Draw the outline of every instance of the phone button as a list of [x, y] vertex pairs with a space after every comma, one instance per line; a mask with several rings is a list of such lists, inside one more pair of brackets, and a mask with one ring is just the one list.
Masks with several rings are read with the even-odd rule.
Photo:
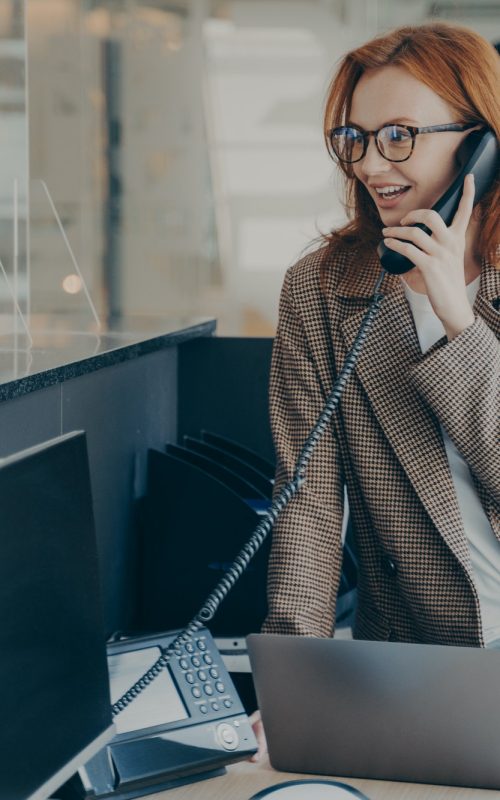
[[211, 677], [215, 679], [219, 677], [219, 673], [217, 669], [215, 667], [211, 667], [209, 671]]
[[228, 750], [235, 750], [239, 744], [239, 738], [237, 733], [232, 726], [226, 723], [222, 723], [217, 726], [217, 737], [221, 745]]
[[207, 665], [209, 665], [213, 664], [213, 658], [209, 655], [211, 654], [206, 653], [203, 657], [204, 660]]
[[205, 651], [207, 647], [206, 643], [202, 640], [198, 640], [197, 643], [198, 649], [201, 651]]
[[192, 695], [196, 698], [200, 698], [202, 693], [201, 692], [201, 688], [200, 690], [199, 686], [194, 686], [191, 691], [192, 691]]
[[211, 708], [215, 711], [219, 711], [219, 706], [217, 702], [216, 701], [212, 701], [211, 704]]
[[185, 649], [188, 653], [192, 654], [195, 650], [195, 649], [193, 645], [194, 644], [188, 643], [185, 645]]
[[231, 708], [232, 704], [232, 700], [228, 699], [225, 699], [223, 702], [225, 707], [227, 708]]
[[204, 687], [205, 694], [209, 696], [213, 695], [213, 686], [212, 688], [211, 684], [206, 684]]
[[189, 667], [189, 663], [185, 658], [181, 658], [179, 661], [179, 666], [182, 668], [180, 669], [187, 670]]
[[208, 678], [207, 674], [205, 671], [201, 670], [198, 673], [198, 677], [201, 682], [206, 682]]
[[191, 659], [191, 664], [192, 662], [193, 666], [197, 668], [201, 666], [201, 662], [199, 658], [197, 656], [193, 656]]
[[193, 674], [194, 673], [187, 673], [185, 677], [186, 677], [186, 681], [191, 685], [195, 683], [195, 678]]
[[222, 694], [225, 690], [225, 686], [224, 685], [221, 681], [217, 681], [215, 685], [216, 688], [218, 692]]
[[208, 707], [204, 704], [203, 704], [199, 706], [201, 714], [207, 714], [208, 712]]

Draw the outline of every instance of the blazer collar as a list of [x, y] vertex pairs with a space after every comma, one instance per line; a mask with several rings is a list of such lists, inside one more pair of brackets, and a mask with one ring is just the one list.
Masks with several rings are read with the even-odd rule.
[[500, 269], [495, 268], [492, 263], [483, 260], [481, 273], [479, 290], [473, 308], [474, 312], [483, 318], [486, 323], [495, 334], [500, 339], [500, 297]]
[[[362, 299], [369, 299], [373, 294], [373, 289], [381, 268], [380, 261], [375, 251], [364, 253], [357, 250], [349, 260], [348, 265], [333, 291], [335, 295], [345, 298]], [[500, 297], [500, 270], [495, 267], [493, 263], [484, 258], [482, 258], [480, 285], [478, 294], [488, 301], [494, 300]], [[401, 280], [399, 276], [386, 273], [381, 288], [381, 292], [386, 295], [394, 291], [402, 292]]]
[[[352, 257], [348, 259], [346, 267], [336, 286], [333, 290], [334, 294], [340, 297], [358, 299], [369, 299], [373, 294], [374, 286], [382, 268], [379, 258], [375, 251], [365, 251], [357, 250], [352, 253]], [[400, 281], [398, 277], [387, 273], [385, 274], [381, 289], [382, 294], [387, 294], [400, 286]]]
[[[491, 301], [500, 298], [500, 269], [496, 268], [493, 264], [483, 257], [482, 263], [479, 293], [486, 300]], [[499, 257], [500, 255], [500, 247], [499, 249]]]

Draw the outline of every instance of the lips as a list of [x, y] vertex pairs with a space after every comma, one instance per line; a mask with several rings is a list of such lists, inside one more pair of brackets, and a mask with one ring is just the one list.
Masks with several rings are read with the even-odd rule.
[[[378, 207], [383, 208], [391, 208], [396, 205], [404, 195], [406, 195], [411, 188], [410, 186], [402, 186], [400, 190], [388, 193], [387, 195], [380, 194], [376, 190], [376, 188], [380, 189], [383, 187], [379, 185], [377, 187], [371, 186], [372, 190], [374, 193], [374, 198]], [[394, 184], [390, 185], [394, 187]]]

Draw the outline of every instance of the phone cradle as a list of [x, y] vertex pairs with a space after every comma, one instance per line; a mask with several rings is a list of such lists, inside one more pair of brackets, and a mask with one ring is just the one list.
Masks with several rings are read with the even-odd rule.
[[[126, 800], [211, 777], [223, 775], [227, 764], [243, 760], [256, 751], [257, 747], [250, 723], [211, 635], [207, 629], [201, 628], [194, 637], [175, 650], [168, 665], [148, 687], [115, 718], [117, 734], [108, 746], [91, 759], [66, 786], [60, 796], [64, 800]], [[127, 688], [156, 661], [161, 649], [165, 649], [176, 636], [178, 631], [124, 640], [107, 645], [112, 699], [120, 697]]]
[[[93, 758], [65, 788], [60, 800], [80, 800], [84, 798], [109, 798], [115, 800], [131, 800], [149, 793], [158, 792], [226, 774], [225, 766], [179, 775], [184, 754], [180, 753], [174, 742], [172, 748], [157, 746], [148, 738], [142, 742], [135, 742], [128, 746], [107, 748]], [[193, 768], [188, 759], [183, 766], [188, 770]], [[195, 769], [199, 770], [201, 763], [197, 757]], [[166, 777], [169, 772], [178, 777]]]

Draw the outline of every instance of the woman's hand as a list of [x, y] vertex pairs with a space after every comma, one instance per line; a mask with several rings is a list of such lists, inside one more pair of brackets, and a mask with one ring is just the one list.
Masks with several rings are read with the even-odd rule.
[[258, 761], [267, 754], [267, 743], [261, 717], [260, 711], [257, 709], [249, 718], [250, 723], [257, 741], [258, 747], [258, 752], [250, 757], [249, 761], [254, 762]]
[[[460, 203], [451, 225], [448, 228], [437, 212], [429, 209], [420, 209], [409, 212], [401, 221], [401, 227], [383, 228], [384, 243], [390, 248], [410, 259], [419, 269], [426, 286], [427, 294], [434, 311], [442, 323], [449, 341], [474, 322], [474, 314], [467, 296], [464, 269], [464, 261], [466, 234], [473, 208], [474, 198], [474, 175], [468, 174], [465, 179], [463, 192]], [[432, 232], [432, 236], [417, 228], [408, 226], [414, 223], [424, 223]]]

